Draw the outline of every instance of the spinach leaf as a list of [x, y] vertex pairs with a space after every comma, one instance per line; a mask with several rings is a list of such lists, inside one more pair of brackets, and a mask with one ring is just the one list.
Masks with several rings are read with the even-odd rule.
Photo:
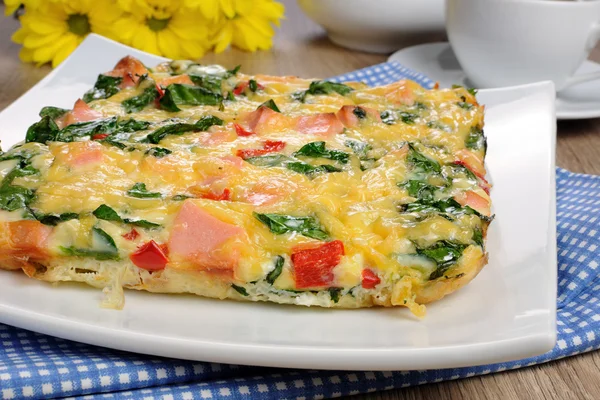
[[53, 119], [53, 120], [62, 116], [71, 110], [50, 106], [46, 106], [41, 109], [38, 115], [42, 118], [47, 116]]
[[222, 82], [222, 78], [217, 76], [211, 75], [197, 75], [189, 74], [190, 78], [195, 85], [202, 87], [213, 93], [217, 94], [221, 93]]
[[121, 222], [123, 222], [122, 218], [118, 215], [116, 211], [110, 207], [104, 204], [102, 204], [95, 210], [92, 213], [96, 218], [108, 221]]
[[411, 145], [409, 145], [409, 152], [407, 157], [407, 161], [414, 171], [427, 173], [432, 172], [437, 173], [441, 172], [441, 168], [440, 164], [436, 161], [425, 156], [420, 153]]
[[406, 124], [411, 125], [415, 123], [416, 118], [420, 116], [417, 114], [403, 111], [398, 114], [402, 121]]
[[119, 85], [122, 83], [123, 79], [122, 77], [114, 77], [106, 75], [100, 74], [98, 77], [93, 89], [85, 93], [83, 97], [84, 102], [88, 103], [93, 100], [101, 99], [105, 99], [110, 97], [114, 95], [120, 91]]
[[172, 197], [171, 200], [176, 201], [183, 201], [190, 198], [193, 198], [193, 196], [187, 195], [176, 195]]
[[306, 97], [308, 94], [315, 95], [337, 93], [341, 95], [346, 95], [355, 89], [343, 84], [326, 81], [312, 81], [309, 87], [306, 91], [296, 92], [292, 96], [296, 101], [304, 102]]
[[253, 157], [246, 158], [245, 161], [253, 165], [258, 166], [270, 167], [277, 166], [284, 166], [287, 162], [291, 162], [294, 160], [289, 157], [282, 154], [272, 154], [274, 155], [269, 155]]
[[244, 296], [248, 296], [248, 294], [245, 288], [234, 284], [231, 284], [231, 287], [237, 292], [241, 295]]
[[483, 248], [484, 246], [482, 229], [476, 228], [473, 231], [472, 240], [478, 245]]
[[144, 142], [148, 142], [154, 144], [158, 144], [166, 135], [180, 135], [186, 132], [193, 131], [205, 131], [214, 125], [223, 125], [224, 121], [217, 117], [210, 115], [200, 118], [195, 124], [179, 123], [163, 126], [147, 136], [144, 140]]
[[36, 219], [44, 225], [56, 226], [58, 223], [80, 218], [77, 213], [67, 212], [68, 213], [54, 214], [35, 214]]
[[274, 101], [273, 99], [269, 99], [269, 100], [261, 104], [258, 108], [262, 107], [266, 107], [276, 112], [281, 113], [280, 109], [278, 107]]
[[423, 214], [438, 214], [447, 219], [451, 220], [466, 215], [475, 215], [484, 221], [490, 222], [494, 217], [488, 217], [481, 214], [469, 206], [461, 206], [457, 201], [450, 197], [449, 199], [436, 201], [432, 201], [421, 199], [415, 202], [404, 205], [400, 207], [400, 212]]
[[419, 199], [426, 200], [432, 200], [435, 192], [437, 188], [431, 185], [426, 182], [419, 180], [410, 180], [404, 183], [399, 183], [398, 186], [406, 188], [410, 196], [415, 197]]
[[89, 257], [94, 258], [97, 260], [118, 260], [119, 256], [117, 247], [112, 237], [100, 228], [94, 227], [92, 230], [92, 241], [95, 248], [99, 247], [104, 248], [101, 250], [84, 248], [66, 247], [60, 247], [61, 251], [68, 256]]
[[328, 291], [330, 295], [331, 300], [335, 303], [338, 303], [340, 298], [340, 293], [341, 295], [342, 288], [329, 288]]
[[460, 108], [467, 110], [471, 110], [473, 108], [473, 104], [469, 103], [465, 101], [461, 101], [456, 103]]
[[80, 122], [69, 125], [57, 132], [53, 141], [69, 142], [96, 134], [101, 133], [105, 133], [109, 134], [117, 130], [117, 117], [111, 117], [113, 118], [103, 119], [85, 122]]
[[125, 109], [127, 113], [137, 112], [141, 110], [154, 101], [158, 97], [159, 93], [154, 84], [144, 89], [142, 93], [136, 96], [129, 98], [125, 100], [121, 103]]
[[278, 234], [282, 234], [290, 232], [297, 232], [304, 236], [323, 241], [329, 239], [329, 234], [321, 228], [319, 221], [313, 217], [297, 217], [288, 215], [269, 213], [271, 214], [265, 214], [253, 213], [254, 216], [268, 227], [272, 233]]
[[344, 164], [348, 162], [349, 154], [341, 151], [335, 150], [327, 150], [326, 145], [324, 141], [318, 141], [309, 143], [301, 147], [298, 151], [294, 153], [294, 156], [302, 156], [320, 158], [324, 158], [339, 161]]
[[353, 111], [353, 114], [359, 119], [364, 119], [367, 117], [367, 113], [366, 112], [363, 108], [359, 107], [355, 107]]
[[344, 145], [352, 149], [357, 156], [361, 159], [363, 159], [367, 158], [367, 153], [373, 148], [370, 144], [356, 140], [350, 139], [346, 141], [345, 141]]
[[465, 146], [471, 149], [478, 150], [484, 148], [484, 153], [487, 149], [487, 141], [483, 129], [477, 126], [472, 126], [470, 132], [465, 141]]
[[12, 185], [14, 179], [25, 176], [37, 174], [39, 171], [34, 168], [25, 160], [20, 160], [18, 164], [4, 177], [0, 186], [0, 209], [8, 211], [14, 211], [23, 208], [28, 209], [29, 205], [35, 198], [35, 194], [33, 190], [24, 187]]
[[389, 110], [385, 110], [380, 113], [380, 117], [383, 123], [390, 125], [394, 124], [396, 122], [396, 118], [393, 111]]
[[115, 210], [108, 206], [102, 203], [97, 209], [93, 211], [93, 215], [97, 217], [96, 218], [108, 221], [124, 223], [149, 229], [160, 227], [161, 225], [156, 223], [150, 222], [146, 220], [137, 220], [126, 218], [121, 218]]
[[195, 86], [183, 84], [169, 84], [165, 90], [164, 96], [159, 101], [161, 108], [168, 111], [175, 112], [180, 111], [179, 105], [218, 105], [222, 103], [223, 97], [221, 94], [213, 92], [201, 86]]
[[28, 128], [26, 135], [26, 143], [34, 142], [45, 143], [49, 141], [54, 141], [57, 135], [60, 130], [57, 125], [52, 118], [48, 115], [42, 117], [40, 121], [35, 123]]
[[135, 119], [119, 120], [116, 116], [109, 118], [71, 124], [60, 130], [49, 116], [45, 116], [38, 122], [32, 125], [28, 130], [26, 136], [26, 142], [34, 142], [45, 143], [49, 141], [71, 142], [77, 139], [82, 139], [100, 133], [105, 133], [111, 135], [119, 133], [127, 133], [147, 129], [151, 124], [150, 122], [133, 120]]
[[161, 198], [163, 194], [156, 192], [148, 192], [148, 191], [145, 184], [143, 183], [135, 183], [131, 189], [127, 191], [127, 195], [132, 197], [139, 198]]
[[275, 154], [273, 155], [268, 155], [248, 158], [244, 160], [256, 166], [272, 167], [277, 166], [284, 167], [292, 171], [308, 175], [311, 175], [322, 172], [340, 172], [343, 170], [330, 165], [323, 165], [315, 166], [289, 157], [281, 154]]
[[269, 284], [273, 285], [276, 280], [280, 275], [282, 272], [285, 260], [283, 256], [277, 256], [275, 262], [273, 270], [271, 270], [268, 274], [265, 279]]
[[429, 247], [425, 248], [417, 248], [417, 254], [427, 257], [436, 263], [437, 267], [435, 271], [433, 271], [429, 277], [430, 280], [436, 279], [440, 277], [453, 265], [458, 261], [467, 245], [448, 241], [440, 241]]
[[230, 70], [228, 70], [225, 76], [225, 77], [229, 77], [237, 75], [241, 67], [241, 65], [237, 65], [237, 66]]
[[0, 209], [8, 211], [14, 211], [23, 208], [27, 208], [28, 206], [33, 200], [35, 196], [33, 191], [29, 189], [19, 186], [5, 185], [1, 185], [0, 188]]
[[162, 158], [170, 154], [172, 154], [172, 151], [166, 148], [157, 147], [153, 147], [148, 150], [144, 153], [147, 155], [153, 156], [157, 158]]
[[109, 133], [129, 133], [148, 129], [153, 123], [146, 121], [141, 121], [131, 118], [127, 120], [119, 120], [116, 127], [115, 131]]
[[[471, 95], [475, 96], [477, 94], [478, 90], [474, 88], [466, 88], [466, 89]], [[461, 85], [452, 84], [452, 89], [463, 88], [465, 88]]]
[[419, 114], [413, 113], [406, 111], [399, 111], [399, 112], [392, 110], [386, 110], [380, 113], [380, 117], [382, 122], [388, 125], [392, 125], [399, 119], [404, 123], [410, 125], [414, 124], [416, 119], [419, 117]]
[[256, 81], [257, 80], [251, 79], [248, 82], [248, 87], [252, 92], [256, 92], [258, 89], [258, 85]]
[[290, 162], [285, 165], [286, 168], [290, 170], [295, 172], [300, 173], [307, 175], [311, 175], [323, 172], [341, 172], [342, 169], [335, 167], [331, 165], [322, 165], [314, 166], [310, 164], [299, 161], [293, 161], [295, 162]]

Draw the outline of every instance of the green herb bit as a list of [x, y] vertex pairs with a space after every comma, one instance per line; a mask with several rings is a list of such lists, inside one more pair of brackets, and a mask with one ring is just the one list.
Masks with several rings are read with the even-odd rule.
[[172, 151], [166, 148], [156, 147], [152, 147], [145, 152], [146, 155], [149, 155], [158, 158], [162, 158], [170, 154], [172, 154]]
[[[478, 93], [478, 90], [474, 88], [466, 88], [467, 92], [474, 96]], [[455, 84], [453, 86], [452, 84], [452, 89], [464, 88], [464, 86]]]
[[273, 99], [269, 99], [269, 100], [261, 104], [258, 108], [259, 109], [262, 107], [266, 107], [276, 112], [281, 113], [280, 109], [278, 107]]
[[484, 245], [483, 236], [482, 230], [478, 228], [475, 228], [473, 231], [472, 239], [474, 243], [475, 243], [483, 249]]
[[[92, 242], [95, 248], [90, 249], [70, 247], [59, 247], [64, 254], [71, 256], [86, 257], [94, 258], [98, 260], [118, 260], [119, 258], [118, 249], [112, 237], [100, 228], [94, 227], [92, 230]], [[99, 247], [104, 248], [100, 250], [96, 249]]]
[[50, 106], [46, 106], [41, 109], [38, 115], [42, 118], [47, 116], [54, 120], [55, 119], [60, 117], [70, 111], [71, 110]]
[[472, 126], [469, 133], [465, 141], [465, 145], [466, 147], [474, 150], [478, 150], [482, 149], [487, 150], [487, 141], [482, 128], [478, 126]]
[[441, 173], [441, 168], [440, 164], [436, 161], [425, 156], [419, 152], [411, 145], [409, 145], [409, 151], [408, 155], [407, 160], [414, 170], [421, 172], [430, 173], [428, 172]]
[[396, 121], [396, 116], [395, 116], [393, 111], [389, 110], [386, 110], [380, 113], [380, 117], [382, 122], [388, 125], [393, 125]]
[[368, 116], [367, 115], [366, 111], [362, 108], [357, 106], [353, 110], [353, 114], [359, 119], [364, 119]]
[[192, 131], [205, 131], [214, 125], [223, 125], [224, 121], [217, 117], [210, 115], [200, 118], [195, 124], [179, 123], [164, 126], [156, 130], [147, 136], [143, 141], [148, 143], [157, 144], [168, 135], [181, 135], [184, 133]]
[[144, 89], [142, 93], [138, 95], [125, 100], [121, 103], [127, 113], [137, 112], [141, 110], [150, 104], [158, 97], [159, 93], [156, 87], [153, 85]]
[[258, 89], [258, 85], [256, 80], [252, 79], [251, 78], [248, 82], [248, 87], [252, 92], [256, 92]]
[[302, 156], [320, 158], [324, 158], [333, 160], [338, 161], [344, 164], [348, 162], [349, 154], [341, 151], [335, 150], [330, 150], [326, 149], [326, 143], [323, 141], [309, 143], [301, 147], [298, 151], [294, 153], [294, 156]]
[[352, 149], [355, 154], [361, 159], [365, 159], [367, 156], [368, 151], [372, 149], [371, 145], [367, 143], [352, 139], [351, 139], [344, 141], [344, 145]]
[[146, 220], [137, 220], [126, 218], [121, 218], [115, 210], [108, 206], [102, 203], [97, 209], [93, 211], [93, 214], [96, 218], [107, 221], [124, 223], [149, 229], [160, 227], [161, 225], [156, 223], [150, 222]]
[[248, 296], [247, 290], [243, 287], [233, 284], [231, 284], [231, 287], [237, 292], [241, 295], [244, 296]]
[[416, 118], [420, 117], [419, 116], [419, 115], [414, 113], [406, 112], [403, 111], [398, 114], [402, 121], [406, 124], [411, 125], [415, 123]]
[[398, 184], [399, 187], [403, 187], [407, 189], [409, 195], [416, 198], [426, 200], [432, 200], [435, 192], [437, 188], [435, 186], [431, 185], [426, 182], [418, 180], [410, 180], [406, 182]]
[[283, 256], [277, 256], [275, 261], [273, 270], [271, 270], [268, 274], [265, 279], [269, 284], [273, 285], [276, 280], [280, 275], [282, 273], [285, 260]]
[[55, 226], [59, 223], [79, 218], [79, 215], [77, 213], [67, 212], [68, 213], [54, 214], [35, 214], [36, 219], [44, 225]]
[[319, 221], [313, 217], [299, 217], [281, 214], [273, 214], [275, 213], [265, 214], [253, 213], [254, 216], [268, 227], [272, 233], [278, 234], [282, 234], [290, 232], [298, 232], [304, 236], [324, 241], [329, 239], [329, 234], [321, 228]]
[[159, 101], [161, 108], [168, 111], [175, 112], [180, 111], [179, 105], [209, 105], [214, 106], [219, 105], [223, 102], [223, 97], [220, 93], [216, 93], [203, 87], [184, 84], [169, 84], [165, 90], [164, 96]]
[[335, 303], [338, 303], [339, 301], [342, 289], [343, 288], [329, 288], [328, 291], [330, 295], [331, 300]]
[[431, 280], [436, 279], [444, 275], [444, 274], [451, 266], [455, 264], [462, 255], [464, 250], [468, 245], [446, 241], [440, 241], [429, 247], [421, 249], [417, 248], [417, 254], [422, 255], [434, 261], [437, 265], [436, 270], [432, 272], [429, 278]]
[[163, 194], [156, 192], [148, 192], [145, 183], [135, 183], [131, 189], [127, 191], [127, 195], [131, 197], [140, 198], [144, 199], [145, 198], [161, 198]]
[[84, 94], [83, 99], [84, 102], [88, 103], [93, 100], [104, 99], [108, 98], [114, 95], [120, 91], [119, 85], [122, 83], [123, 79], [122, 77], [114, 77], [100, 74], [97, 79], [94, 88]]

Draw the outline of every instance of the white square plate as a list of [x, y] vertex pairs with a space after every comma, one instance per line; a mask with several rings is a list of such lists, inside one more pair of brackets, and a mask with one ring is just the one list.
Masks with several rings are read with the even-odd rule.
[[[337, 310], [215, 300], [185, 295], [161, 295], [130, 291], [126, 292], [126, 306], [121, 312], [99, 308], [100, 291], [76, 284], [51, 285], [33, 280], [20, 273], [0, 272], [0, 322], [81, 342], [130, 351], [186, 359], [256, 365], [321, 369], [389, 370], [446, 368], [506, 361], [537, 355], [550, 350], [555, 344], [556, 302], [555, 141], [554, 88], [550, 82], [524, 86], [479, 92], [478, 98], [486, 107], [486, 131], [489, 143], [487, 165], [494, 184], [492, 196], [496, 219], [491, 225], [488, 238], [489, 264], [473, 282], [460, 291], [428, 307], [428, 315], [422, 320], [415, 319], [405, 308], [388, 309]], [[131, 54], [151, 66], [163, 60], [91, 34], [63, 64], [0, 114], [0, 136], [7, 147], [23, 139], [27, 127], [38, 119], [39, 108], [48, 105], [68, 107], [94, 83], [98, 73], [108, 70], [123, 56]]]

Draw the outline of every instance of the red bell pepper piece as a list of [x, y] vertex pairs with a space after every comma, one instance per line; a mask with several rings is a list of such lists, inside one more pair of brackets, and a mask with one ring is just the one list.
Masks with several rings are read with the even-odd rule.
[[286, 143], [281, 141], [275, 141], [267, 140], [263, 145], [263, 149], [241, 149], [237, 151], [236, 155], [242, 159], [246, 159], [263, 155], [273, 152], [280, 151], [285, 147]]
[[132, 227], [131, 231], [121, 236], [127, 240], [133, 241], [139, 237], [139, 233], [133, 228]]
[[156, 271], [163, 270], [168, 262], [169, 261], [162, 247], [152, 240], [139, 247], [136, 251], [130, 255], [130, 259], [137, 267], [150, 271]]
[[343, 242], [339, 240], [335, 240], [324, 244], [316, 248], [304, 249], [292, 253], [291, 257], [294, 269], [296, 288], [300, 289], [326, 287], [330, 287], [334, 281], [333, 268], [339, 264], [341, 257], [345, 254]]
[[250, 131], [247, 130], [240, 125], [238, 124], [234, 124], [235, 129], [238, 136], [242, 136], [245, 137], [250, 136], [255, 134], [254, 132]]
[[211, 200], [220, 201], [230, 201], [231, 199], [231, 193], [230, 189], [226, 188], [225, 188], [222, 193], [218, 195], [213, 193], [207, 193], [202, 195], [202, 198]]
[[94, 140], [102, 140], [108, 137], [109, 135], [110, 134], [102, 133], [100, 134], [96, 134], [92, 135], [91, 139]]
[[363, 269], [362, 274], [362, 287], [366, 289], [372, 289], [378, 284], [381, 282], [380, 278], [370, 269]]

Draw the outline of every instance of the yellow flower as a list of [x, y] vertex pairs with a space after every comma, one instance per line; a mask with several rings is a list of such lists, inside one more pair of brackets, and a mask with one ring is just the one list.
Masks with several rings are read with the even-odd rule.
[[18, 0], [4, 0], [5, 10], [5, 15], [8, 16], [12, 15], [20, 6], [23, 2], [24, 1]]
[[127, 14], [115, 24], [115, 30], [118, 34], [118, 40], [133, 47], [155, 54], [164, 56], [173, 59], [196, 59], [201, 57], [210, 46], [208, 38], [208, 27], [201, 13], [197, 10], [183, 8], [183, 0], [119, 0], [118, 4]]
[[81, 42], [91, 31], [109, 37], [114, 37], [112, 30], [113, 25], [120, 13], [115, 8], [114, 2], [110, 0], [64, 0], [60, 1], [49, 1], [39, 2], [39, 6], [27, 7], [24, 15], [20, 18], [21, 28], [14, 33], [12, 40], [23, 45], [19, 57], [26, 62], [34, 62], [40, 65], [51, 61], [53, 67], [59, 65]]
[[231, 44], [243, 50], [252, 51], [269, 49], [272, 45], [272, 38], [275, 33], [272, 24], [279, 26], [279, 21], [283, 18], [284, 8], [282, 4], [272, 0], [185, 0], [186, 5], [198, 8], [209, 21], [216, 21], [213, 30], [213, 41], [215, 45], [215, 52], [222, 52]]

